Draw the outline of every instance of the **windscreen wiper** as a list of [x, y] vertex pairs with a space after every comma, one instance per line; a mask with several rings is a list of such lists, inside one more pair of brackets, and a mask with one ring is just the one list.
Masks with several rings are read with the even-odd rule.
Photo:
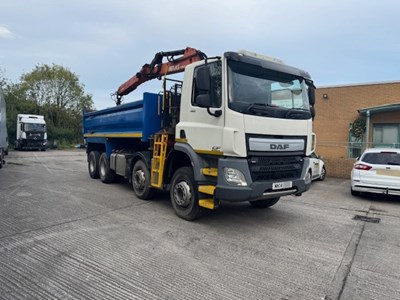
[[271, 104], [263, 103], [251, 103], [244, 109], [243, 113], [253, 112], [255, 113], [260, 112], [264, 112], [267, 107], [278, 107], [276, 106]]

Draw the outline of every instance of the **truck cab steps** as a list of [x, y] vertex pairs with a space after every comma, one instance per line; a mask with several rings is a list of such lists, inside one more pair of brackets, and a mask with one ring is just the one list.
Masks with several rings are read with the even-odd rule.
[[[200, 192], [199, 206], [209, 209], [216, 209], [218, 205], [216, 205], [216, 203], [213, 198], [214, 192], [216, 187], [211, 185], [202, 185], [204, 186], [199, 186], [198, 188], [199, 194]], [[203, 198], [200, 196], [204, 195], [205, 197]]]
[[163, 133], [161, 134], [157, 134], [154, 139], [153, 156], [151, 164], [151, 186], [158, 188], [162, 187], [163, 181], [163, 175], [165, 162], [168, 139], [168, 133]]
[[213, 168], [210, 167], [206, 168], [202, 168], [201, 170], [202, 174], [208, 176], [217, 177], [218, 175], [218, 170], [217, 168]]

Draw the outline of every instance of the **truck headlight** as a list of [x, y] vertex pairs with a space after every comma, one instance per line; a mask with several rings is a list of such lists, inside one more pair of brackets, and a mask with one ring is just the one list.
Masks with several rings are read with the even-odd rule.
[[225, 179], [229, 184], [237, 186], [247, 186], [247, 182], [242, 172], [236, 169], [232, 168], [224, 168], [224, 175]]

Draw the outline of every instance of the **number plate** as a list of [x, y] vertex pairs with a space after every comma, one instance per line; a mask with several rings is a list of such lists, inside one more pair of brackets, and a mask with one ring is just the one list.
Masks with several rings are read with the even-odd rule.
[[282, 189], [291, 188], [292, 186], [292, 182], [290, 181], [286, 181], [288, 182], [279, 182], [273, 183], [272, 188], [274, 190], [278, 190]]

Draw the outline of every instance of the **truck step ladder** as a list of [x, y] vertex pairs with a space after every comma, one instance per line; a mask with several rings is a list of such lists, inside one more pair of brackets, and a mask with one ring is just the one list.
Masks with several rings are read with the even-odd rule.
[[208, 176], [217, 177], [218, 175], [218, 170], [217, 168], [213, 168], [210, 167], [206, 168], [202, 168], [201, 171], [203, 175]]
[[151, 164], [151, 186], [158, 188], [162, 187], [163, 181], [163, 174], [167, 149], [168, 137], [168, 133], [156, 134], [154, 141], [153, 156]]
[[199, 192], [208, 196], [211, 196], [211, 198], [199, 199], [199, 206], [209, 209], [215, 209], [216, 207], [213, 197], [214, 193], [216, 187], [212, 185], [206, 185], [202, 186], [199, 186], [198, 189]]
[[[209, 209], [215, 209], [218, 207], [218, 203], [213, 199], [214, 193], [216, 187], [213, 185], [202, 185], [204, 186], [199, 186], [198, 189], [199, 193], [205, 195], [204, 198], [200, 197], [199, 202], [199, 206]], [[201, 169], [201, 173], [206, 176], [215, 177], [219, 176], [218, 175], [218, 168], [208, 167], [207, 168], [203, 168]]]

